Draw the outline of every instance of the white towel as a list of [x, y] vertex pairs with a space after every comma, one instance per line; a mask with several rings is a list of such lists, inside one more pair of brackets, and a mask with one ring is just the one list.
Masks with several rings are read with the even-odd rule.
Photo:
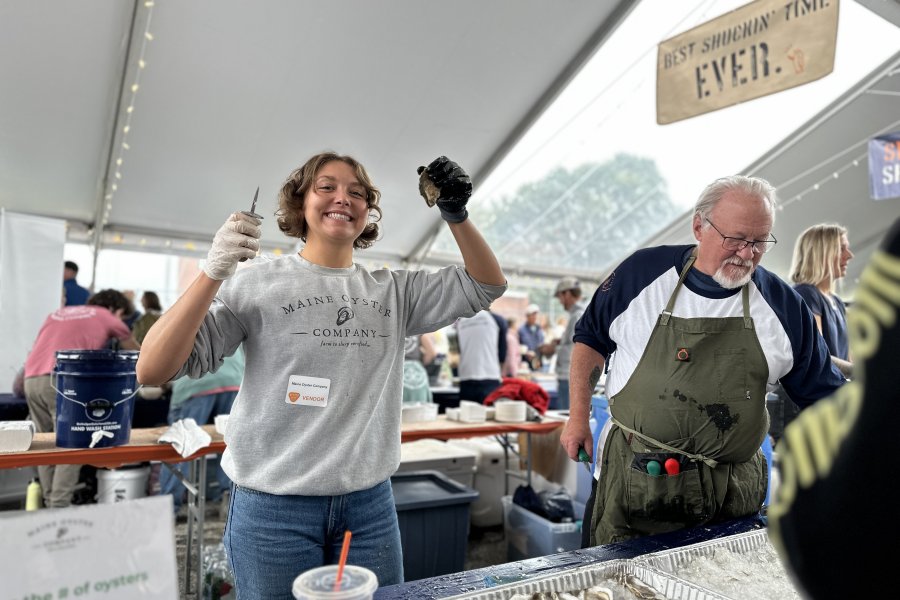
[[172, 424], [160, 437], [158, 441], [160, 443], [168, 442], [172, 444], [175, 450], [183, 457], [191, 456], [199, 450], [211, 444], [211, 436], [204, 430], [198, 426], [194, 419], [189, 418], [179, 420]]

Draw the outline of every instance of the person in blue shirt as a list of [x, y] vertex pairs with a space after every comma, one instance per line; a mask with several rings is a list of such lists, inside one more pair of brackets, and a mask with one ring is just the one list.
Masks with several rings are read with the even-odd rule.
[[802, 297], [812, 312], [818, 329], [822, 335], [829, 350], [832, 361], [846, 377], [851, 377], [852, 367], [849, 352], [845, 304], [834, 291], [837, 280], [845, 276], [848, 263], [854, 256], [850, 248], [846, 228], [837, 224], [818, 224], [807, 228], [797, 239], [793, 256], [790, 279], [795, 283], [794, 288]]
[[591, 393], [605, 366], [611, 423], [600, 459], [600, 478], [587, 505], [584, 523], [589, 533], [589, 545], [604, 544], [758, 514], [767, 491], [767, 465], [760, 448], [768, 429], [765, 395], [780, 381], [802, 408], [833, 392], [845, 382], [840, 372], [832, 365], [827, 348], [804, 301], [788, 284], [758, 264], [774, 243], [775, 189], [766, 181], [752, 177], [734, 176], [716, 180], [703, 191], [693, 211], [692, 232], [697, 244], [655, 247], [636, 251], [615, 269], [598, 289], [575, 329], [570, 371], [570, 415], [560, 439], [570, 459], [577, 460], [580, 448], [591, 454], [594, 447], [589, 421]]
[[70, 261], [65, 261], [64, 266], [64, 279], [63, 284], [65, 301], [64, 306], [85, 305], [90, 295], [89, 290], [79, 285], [76, 279], [79, 268], [76, 262]]
[[518, 331], [520, 344], [527, 348], [526, 352], [522, 355], [522, 359], [526, 361], [531, 368], [535, 370], [540, 368], [540, 355], [538, 351], [540, 347], [544, 342], [544, 334], [543, 330], [538, 322], [538, 318], [540, 310], [536, 304], [530, 304], [526, 309], [525, 316], [526, 322], [520, 326]]

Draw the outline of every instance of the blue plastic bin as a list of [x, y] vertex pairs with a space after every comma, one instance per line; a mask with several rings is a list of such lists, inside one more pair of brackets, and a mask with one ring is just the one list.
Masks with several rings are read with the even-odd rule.
[[409, 581], [463, 571], [467, 544], [470, 504], [480, 496], [478, 492], [450, 479], [438, 471], [416, 471], [394, 474], [391, 479], [398, 518], [403, 552], [404, 578]]

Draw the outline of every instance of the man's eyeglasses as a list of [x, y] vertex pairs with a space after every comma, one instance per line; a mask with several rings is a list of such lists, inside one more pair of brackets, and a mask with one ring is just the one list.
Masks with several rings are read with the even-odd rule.
[[742, 250], [749, 245], [754, 253], [765, 253], [771, 249], [777, 242], [774, 235], [770, 233], [772, 239], [759, 241], [726, 236], [707, 218], [705, 220], [710, 224], [723, 239], [722, 245], [724, 249], [734, 252]]

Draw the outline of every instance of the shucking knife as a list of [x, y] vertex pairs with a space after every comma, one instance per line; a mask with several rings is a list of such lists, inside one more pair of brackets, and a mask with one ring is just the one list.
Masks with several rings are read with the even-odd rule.
[[[255, 210], [257, 203], [259, 190], [258, 186], [254, 195], [251, 206], [250, 211], [240, 211], [245, 215], [262, 220], [264, 217], [256, 213]], [[240, 259], [240, 262], [244, 262], [248, 259], [245, 257]]]
[[250, 210], [251, 211], [242, 211], [242, 214], [259, 219], [263, 219], [264, 217], [256, 213], [255, 210], [257, 203], [259, 190], [259, 186], [255, 193]]
[[583, 465], [588, 472], [591, 473], [591, 468], [590, 464], [591, 460], [586, 452], [583, 447], [579, 447], [578, 452], [578, 459]]

